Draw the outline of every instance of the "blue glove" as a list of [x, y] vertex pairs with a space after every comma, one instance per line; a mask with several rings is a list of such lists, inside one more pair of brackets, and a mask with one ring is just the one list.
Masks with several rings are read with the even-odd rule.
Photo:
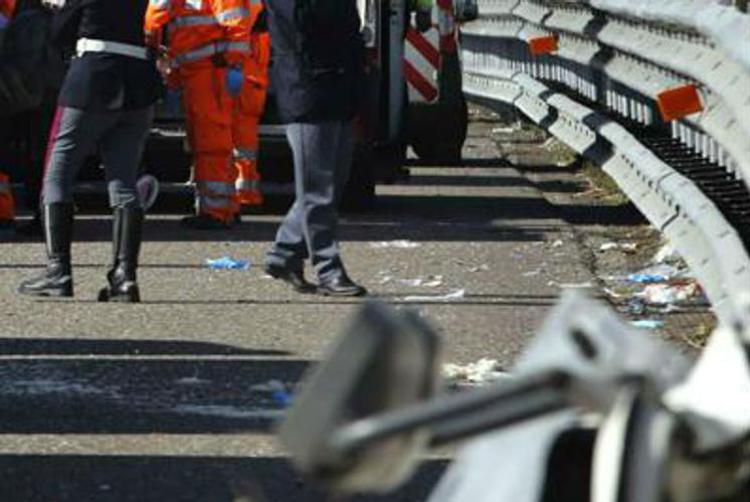
[[177, 117], [180, 113], [181, 109], [182, 93], [180, 90], [168, 89], [164, 98], [165, 108], [168, 114], [172, 117]]
[[231, 96], [236, 97], [241, 93], [243, 85], [244, 80], [244, 76], [243, 72], [240, 68], [232, 67], [228, 69], [226, 77], [226, 86], [228, 91]]

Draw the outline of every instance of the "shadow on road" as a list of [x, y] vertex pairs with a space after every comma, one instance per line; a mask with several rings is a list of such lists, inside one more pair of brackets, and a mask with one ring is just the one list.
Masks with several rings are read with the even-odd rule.
[[440, 460], [426, 461], [410, 482], [396, 493], [379, 496], [360, 496], [348, 498], [333, 498], [303, 482], [294, 472], [285, 459], [264, 457], [241, 459], [146, 457], [62, 456], [0, 456], [0, 470], [3, 480], [0, 490], [0, 500], [7, 502], [342, 502], [421, 502], [426, 500], [430, 490], [444, 470], [445, 462]]
[[[43, 355], [11, 358], [6, 350], [0, 370], [0, 432], [19, 434], [98, 434], [169, 433], [191, 434], [268, 432], [280, 417], [295, 387], [311, 362], [303, 360], [273, 359], [261, 357], [247, 359], [227, 357], [212, 358], [199, 355], [154, 355], [148, 358], [91, 356], [89, 352], [71, 356], [72, 346]], [[90, 353], [126, 353], [127, 346], [113, 349], [110, 342]], [[40, 353], [27, 345], [22, 347], [21, 354]]]

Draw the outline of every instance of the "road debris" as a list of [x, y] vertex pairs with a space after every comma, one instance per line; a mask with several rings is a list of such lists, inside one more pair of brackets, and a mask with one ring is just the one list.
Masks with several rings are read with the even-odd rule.
[[466, 295], [466, 289], [461, 289], [442, 295], [438, 295], [434, 296], [426, 295], [422, 296], [416, 295], [408, 296], [404, 298], [404, 301], [409, 302], [447, 302], [464, 299]]
[[631, 322], [632, 326], [639, 329], [644, 329], [653, 330], [660, 329], [664, 327], [665, 322], [660, 320], [646, 319], [636, 320]]
[[558, 239], [558, 240], [553, 241], [551, 245], [552, 248], [559, 248], [563, 246], [564, 245], [564, 241]]
[[412, 249], [417, 248], [421, 246], [421, 244], [412, 241], [406, 240], [395, 240], [393, 241], [388, 241], [374, 242], [370, 243], [370, 247], [374, 249], [386, 249], [390, 248], [403, 249]]
[[211, 381], [206, 379], [202, 379], [196, 376], [188, 377], [178, 379], [174, 382], [178, 385], [183, 385], [187, 386], [196, 385], [206, 385], [211, 383]]
[[212, 270], [241, 270], [245, 271], [249, 269], [252, 263], [248, 260], [235, 259], [229, 256], [225, 256], [217, 259], [206, 259], [206, 265]]
[[483, 358], [476, 362], [462, 365], [449, 363], [444, 365], [442, 371], [442, 375], [449, 387], [454, 387], [478, 386], [490, 384], [499, 380], [512, 378], [510, 374], [504, 370], [497, 360], [488, 358]]
[[471, 273], [475, 273], [479, 272], [488, 271], [489, 270], [489, 266], [485, 264], [481, 264], [483, 265], [474, 266], [469, 268], [468, 271]]
[[617, 250], [630, 254], [637, 252], [638, 247], [637, 243], [630, 242], [622, 243], [612, 242], [608, 242], [603, 244], [599, 248], [599, 252], [605, 252]]
[[665, 263], [672, 264], [679, 263], [682, 259], [678, 252], [669, 243], [663, 245], [655, 255], [652, 261], [657, 264]]
[[696, 299], [701, 296], [702, 290], [697, 283], [689, 283], [685, 284], [650, 284], [645, 287], [643, 291], [637, 294], [638, 297], [643, 299], [647, 304], [654, 305], [670, 305], [684, 303], [692, 299]]

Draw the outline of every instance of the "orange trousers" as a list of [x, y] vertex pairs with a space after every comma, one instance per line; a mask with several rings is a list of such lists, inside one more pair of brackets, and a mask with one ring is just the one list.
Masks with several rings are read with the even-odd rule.
[[242, 92], [234, 101], [232, 117], [232, 131], [234, 168], [238, 175], [236, 181], [237, 199], [240, 205], [263, 205], [263, 198], [260, 189], [260, 174], [258, 170], [259, 135], [259, 125], [265, 104], [267, 90], [246, 77]]
[[10, 183], [10, 179], [8, 175], [0, 171], [0, 222], [12, 222], [15, 218], [15, 202], [12, 193]]
[[180, 66], [179, 77], [182, 86], [188, 138], [193, 154], [194, 179], [196, 186], [196, 212], [227, 222], [232, 221], [239, 210], [236, 199], [235, 190], [236, 173], [232, 161], [233, 142], [232, 137], [232, 119], [233, 103], [225, 85], [226, 68], [217, 68], [208, 59]]

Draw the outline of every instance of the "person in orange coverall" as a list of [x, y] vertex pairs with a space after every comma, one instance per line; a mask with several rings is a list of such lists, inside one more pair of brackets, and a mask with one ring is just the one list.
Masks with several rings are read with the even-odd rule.
[[251, 17], [246, 0], [151, 0], [145, 22], [146, 37], [149, 45], [156, 48], [160, 47], [162, 30], [169, 28], [167, 84], [170, 89], [182, 91], [187, 124], [188, 140], [194, 155], [194, 179], [196, 186], [196, 215], [184, 219], [183, 224], [196, 229], [224, 229], [232, 225], [238, 212], [235, 190], [236, 174], [232, 165], [232, 98], [241, 94], [245, 63], [250, 53], [250, 41]]
[[235, 99], [233, 111], [232, 126], [234, 166], [238, 176], [236, 182], [237, 198], [240, 205], [249, 206], [262, 206], [263, 197], [259, 187], [260, 179], [258, 168], [259, 134], [259, 124], [265, 106], [268, 84], [268, 67], [270, 60], [270, 41], [263, 7], [259, 0], [247, 0], [253, 21], [251, 35], [251, 53], [245, 66], [245, 81], [241, 94]]

